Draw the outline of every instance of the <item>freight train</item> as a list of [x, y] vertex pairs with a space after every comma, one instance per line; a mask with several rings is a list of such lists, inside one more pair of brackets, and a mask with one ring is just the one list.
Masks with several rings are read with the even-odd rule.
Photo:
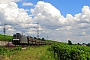
[[47, 42], [44, 40], [35, 39], [29, 36], [25, 36], [20, 34], [21, 33], [17, 33], [13, 35], [12, 43], [15, 45], [39, 45], [52, 44], [49, 42]]

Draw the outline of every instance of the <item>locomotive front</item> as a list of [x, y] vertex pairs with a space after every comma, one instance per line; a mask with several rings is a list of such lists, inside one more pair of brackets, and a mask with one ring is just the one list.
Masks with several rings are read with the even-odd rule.
[[15, 45], [19, 45], [20, 44], [21, 34], [19, 33], [17, 33], [13, 35], [12, 43]]

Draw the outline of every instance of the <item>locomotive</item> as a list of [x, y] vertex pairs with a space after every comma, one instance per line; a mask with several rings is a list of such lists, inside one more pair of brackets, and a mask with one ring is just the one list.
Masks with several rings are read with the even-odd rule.
[[43, 45], [48, 44], [43, 40], [41, 40], [35, 39], [29, 36], [25, 36], [20, 34], [21, 33], [17, 33], [13, 35], [12, 42], [14, 45]]

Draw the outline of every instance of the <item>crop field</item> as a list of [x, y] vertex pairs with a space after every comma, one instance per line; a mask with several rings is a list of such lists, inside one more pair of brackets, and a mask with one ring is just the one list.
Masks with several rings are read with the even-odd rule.
[[[52, 45], [52, 47], [54, 51], [54, 55], [58, 56], [58, 60], [90, 60], [90, 47], [86, 46], [74, 45], [70, 45], [62, 43], [56, 43]], [[57, 57], [56, 56], [56, 58], [57, 58]]]
[[5, 56], [3, 59], [4, 60], [55, 60], [54, 57], [53, 52], [49, 50], [50, 46], [51, 45], [45, 45], [41, 46], [31, 46], [24, 50], [20, 50], [20, 49], [19, 47], [19, 51], [16, 52], [12, 54], [8, 57]]
[[[23, 47], [19, 46], [14, 47], [16, 48], [8, 49], [8, 47], [6, 48], [0, 47], [0, 60], [90, 60], [90, 47], [86, 46], [74, 45], [69, 45], [65, 43], [55, 43], [51, 45], [47, 45], [35, 46], [27, 46], [29, 47], [25, 46], [22, 50], [22, 48]], [[2, 56], [3, 54], [3, 58]]]

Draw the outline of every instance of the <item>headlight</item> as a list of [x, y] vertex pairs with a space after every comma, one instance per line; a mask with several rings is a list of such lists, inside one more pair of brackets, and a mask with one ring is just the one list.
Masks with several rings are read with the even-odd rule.
[[20, 40], [18, 39], [12, 39], [15, 40]]

